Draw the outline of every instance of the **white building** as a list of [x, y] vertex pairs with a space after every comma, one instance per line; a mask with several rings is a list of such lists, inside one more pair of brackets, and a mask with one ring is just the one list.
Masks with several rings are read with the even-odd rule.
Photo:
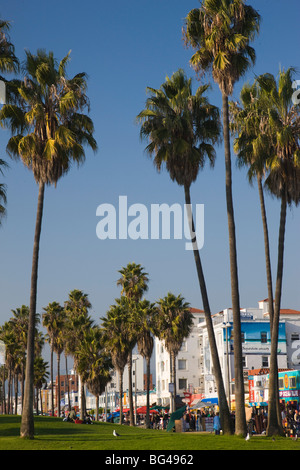
[[[194, 318], [194, 325], [191, 333], [184, 343], [176, 359], [176, 387], [177, 395], [183, 398], [184, 396], [183, 392], [196, 389], [201, 386], [201, 380], [203, 380], [203, 376], [201, 372], [199, 335], [198, 328], [198, 324], [204, 320], [204, 311], [202, 310], [191, 308]], [[155, 337], [156, 369], [156, 383], [157, 405], [166, 406], [170, 404], [170, 393], [169, 389], [170, 379], [170, 359], [169, 354], [166, 350], [163, 342]]]
[[[243, 364], [245, 380], [247, 384], [248, 372], [254, 369], [268, 369], [270, 364], [270, 356], [271, 340], [268, 307], [268, 299], [258, 302], [258, 308], [241, 308], [241, 323]], [[281, 309], [280, 316], [278, 347], [278, 369], [300, 369], [300, 311], [288, 309]], [[232, 309], [225, 309], [213, 316], [213, 324], [225, 388], [228, 397], [234, 395], [234, 365], [233, 321]], [[200, 361], [203, 366], [203, 378], [201, 382], [204, 386], [200, 393], [204, 393], [206, 398], [217, 398], [217, 390], [213, 370], [207, 331], [205, 321], [198, 326], [201, 347], [200, 352]]]

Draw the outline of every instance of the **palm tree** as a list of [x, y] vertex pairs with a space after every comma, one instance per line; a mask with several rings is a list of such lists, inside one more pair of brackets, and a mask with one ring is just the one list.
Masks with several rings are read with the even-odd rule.
[[[239, 166], [248, 166], [248, 177], [250, 184], [253, 184], [253, 180], [256, 176], [259, 195], [263, 228], [267, 285], [271, 337], [272, 337], [274, 312], [273, 293], [273, 289], [270, 252], [269, 235], [263, 185], [263, 179], [268, 172], [266, 165], [266, 160], [272, 152], [272, 144], [268, 129], [269, 122], [268, 113], [269, 101], [267, 97], [261, 90], [257, 82], [252, 85], [244, 84], [240, 94], [241, 104], [230, 102], [231, 127], [236, 136], [234, 143], [234, 149], [237, 154]], [[281, 413], [279, 399], [279, 389], [273, 397], [277, 396], [277, 413], [278, 425], [281, 429]]]
[[[60, 304], [56, 302], [48, 303], [48, 306], [44, 308], [44, 312], [42, 316], [43, 320], [43, 325], [47, 330], [51, 349], [50, 362], [51, 391], [51, 402], [52, 416], [54, 416], [54, 393], [53, 389], [54, 385], [53, 366], [53, 356], [60, 333], [61, 329], [63, 326], [65, 318], [65, 313], [63, 308]], [[59, 375], [58, 377], [58, 381], [60, 384]], [[58, 400], [58, 408], [59, 406], [59, 398]]]
[[231, 288], [234, 331], [234, 355], [236, 414], [235, 425], [235, 434], [245, 435], [247, 431], [244, 403], [244, 384], [242, 364], [242, 346], [240, 316], [240, 306], [238, 276], [236, 241], [232, 188], [232, 179], [229, 128], [228, 97], [233, 91], [234, 85], [246, 72], [251, 64], [255, 62], [255, 51], [250, 45], [259, 29], [260, 16], [256, 10], [245, 4], [245, 0], [203, 0], [200, 8], [191, 10], [186, 19], [185, 42], [197, 51], [191, 58], [191, 63], [197, 72], [204, 73], [210, 70], [214, 81], [218, 84], [222, 94], [223, 128], [223, 134], [225, 151], [226, 197], [228, 222]]
[[106, 386], [111, 380], [110, 371], [112, 367], [111, 357], [104, 351], [104, 344], [102, 336], [102, 330], [98, 327], [94, 327], [84, 332], [83, 340], [80, 344], [77, 354], [78, 358], [78, 372], [83, 382], [86, 383], [88, 389], [96, 398], [96, 422], [99, 418], [99, 397], [104, 391]]
[[[77, 372], [78, 370], [78, 351], [80, 351], [80, 345], [83, 340], [85, 333], [90, 330], [94, 323], [88, 313], [89, 309], [92, 307], [87, 294], [80, 290], [75, 289], [69, 293], [69, 299], [64, 303], [64, 308], [66, 315], [66, 322], [64, 330], [64, 334], [66, 334], [66, 338], [64, 341], [67, 353], [72, 355], [74, 360], [74, 367]], [[81, 379], [81, 399], [80, 414], [82, 420], [86, 413], [84, 383]]]
[[10, 319], [10, 323], [14, 325], [13, 327], [15, 331], [17, 336], [17, 340], [20, 347], [20, 351], [21, 357], [20, 356], [21, 368], [21, 402], [23, 407], [24, 387], [25, 376], [26, 358], [27, 340], [29, 317], [29, 307], [22, 304], [21, 308], [17, 308], [16, 310], [12, 310], [13, 315]]
[[38, 405], [39, 399], [39, 394], [40, 396], [41, 410], [41, 414], [43, 414], [41, 391], [42, 387], [47, 384], [47, 380], [49, 376], [48, 369], [48, 362], [45, 361], [42, 357], [43, 356], [36, 356], [34, 362], [34, 385], [36, 388], [36, 413], [39, 414], [39, 409]]
[[158, 307], [155, 323], [156, 330], [159, 335], [159, 339], [163, 341], [166, 349], [170, 356], [170, 382], [174, 384], [174, 392], [172, 396], [172, 400], [170, 409], [175, 412], [176, 386], [176, 358], [182, 346], [183, 341], [189, 336], [193, 326], [193, 316], [191, 312], [189, 303], [185, 302], [184, 298], [180, 295], [176, 296], [169, 292], [165, 297], [160, 299], [157, 303]]
[[[10, 22], [5, 20], [0, 20], [0, 71], [3, 73], [7, 73], [18, 72], [19, 68], [19, 61], [15, 54], [15, 50], [14, 46], [10, 40], [9, 32], [10, 28]], [[6, 81], [1, 75], [0, 79]]]
[[191, 79], [187, 79], [181, 68], [163, 83], [159, 90], [147, 88], [151, 94], [146, 103], [145, 109], [137, 117], [142, 122], [141, 131], [141, 138], [148, 138], [150, 142], [146, 149], [150, 156], [154, 155], [154, 163], [158, 171], [165, 164], [172, 180], [176, 181], [179, 185], [184, 186], [185, 200], [190, 226], [191, 238], [193, 242], [193, 252], [203, 304], [208, 332], [211, 352], [218, 391], [220, 411], [224, 433], [231, 433], [231, 426], [229, 410], [225, 392], [213, 326], [206, 284], [199, 251], [192, 212], [190, 191], [191, 185], [196, 180], [200, 170], [204, 167], [207, 158], [213, 167], [215, 159], [215, 151], [213, 145], [218, 142], [220, 132], [219, 109], [211, 105], [205, 96], [208, 85], [200, 86], [193, 96]]
[[271, 194], [280, 199], [281, 203], [280, 219], [278, 241], [277, 273], [274, 300], [274, 307], [271, 340], [272, 338], [270, 363], [268, 417], [267, 435], [283, 434], [281, 423], [278, 419], [278, 370], [277, 359], [278, 335], [283, 275], [284, 253], [284, 245], [287, 207], [293, 204], [298, 205], [300, 198], [300, 144], [299, 140], [300, 124], [299, 108], [292, 102], [294, 69], [290, 68], [286, 71], [280, 69], [278, 82], [272, 74], [264, 74], [258, 77], [257, 81], [268, 102], [268, 131], [272, 144], [266, 164], [269, 173], [265, 183]]
[[106, 317], [101, 317], [101, 326], [103, 334], [103, 338], [105, 349], [111, 357], [112, 363], [119, 376], [119, 389], [120, 411], [120, 422], [122, 425], [123, 415], [123, 375], [125, 367], [128, 362], [128, 357], [136, 341], [136, 334], [134, 330], [134, 322], [132, 317], [131, 306], [127, 297], [123, 296], [119, 299], [116, 299], [116, 304], [111, 306], [106, 315]]
[[[11, 43], [9, 35], [10, 23], [7, 21], [0, 19], [0, 73], [7, 73], [18, 72], [19, 68], [19, 62], [15, 54], [14, 45]], [[1, 183], [0, 186], [0, 224], [1, 220], [6, 213], [5, 205], [7, 201], [6, 194], [6, 186]], [[3, 169], [8, 166], [4, 160], [0, 159], [0, 174], [3, 175]], [[0, 75], [0, 80], [5, 82], [7, 81], [4, 77]]]
[[[139, 264], [133, 263], [129, 263], [127, 266], [122, 268], [119, 272], [121, 274], [121, 278], [117, 281], [117, 285], [120, 285], [122, 287], [121, 294], [127, 297], [130, 304], [132, 318], [134, 318], [136, 314], [136, 310], [138, 303], [141, 299], [143, 295], [148, 289], [148, 273], [145, 273], [144, 268]], [[129, 350], [128, 365], [129, 393], [130, 421], [130, 426], [134, 426], [133, 400], [132, 381], [132, 349], [130, 352]]]
[[21, 427], [21, 437], [34, 438], [33, 402], [34, 328], [34, 322], [36, 307], [38, 267], [38, 261], [44, 198], [45, 185], [56, 185], [60, 177], [67, 173], [73, 161], [79, 164], [83, 163], [85, 156], [84, 146], [88, 145], [96, 151], [96, 143], [93, 137], [93, 125], [91, 119], [86, 115], [82, 113], [88, 105], [88, 100], [86, 94], [86, 76], [82, 73], [75, 75], [71, 80], [66, 77], [66, 65], [69, 59], [69, 53], [58, 65], [51, 51], [48, 55], [45, 51], [39, 50], [36, 55], [26, 52], [26, 60], [24, 65], [25, 73], [24, 79], [14, 86], [15, 93], [14, 102], [4, 105], [0, 112], [0, 121], [11, 129], [12, 135], [6, 148], [10, 156], [20, 158], [27, 167], [33, 172], [34, 178], [39, 188], [32, 265], [30, 300], [30, 313], [24, 406]]
[[157, 313], [157, 308], [155, 304], [143, 299], [138, 303], [137, 310], [136, 328], [137, 334], [137, 344], [139, 353], [145, 358], [146, 362], [146, 370], [147, 378], [146, 391], [147, 395], [146, 410], [146, 418], [145, 420], [146, 428], [150, 428], [150, 363], [153, 351], [154, 346], [154, 342], [153, 335], [158, 333], [155, 327], [155, 320]]

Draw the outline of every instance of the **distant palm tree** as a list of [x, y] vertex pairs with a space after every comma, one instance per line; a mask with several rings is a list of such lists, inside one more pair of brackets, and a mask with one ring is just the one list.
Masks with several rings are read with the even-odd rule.
[[4, 105], [0, 112], [0, 122], [11, 129], [12, 135], [6, 148], [10, 156], [20, 158], [27, 167], [33, 172], [34, 178], [39, 188], [32, 266], [30, 301], [30, 312], [25, 391], [20, 437], [34, 438], [33, 401], [34, 335], [34, 323], [36, 307], [38, 266], [38, 261], [44, 198], [45, 185], [56, 185], [59, 179], [69, 171], [72, 162], [79, 164], [83, 163], [85, 156], [84, 148], [86, 144], [95, 151], [97, 147], [93, 135], [93, 125], [91, 119], [81, 112], [89, 105], [86, 93], [86, 79], [83, 73], [75, 75], [71, 80], [66, 77], [66, 65], [69, 59], [69, 53], [58, 65], [51, 51], [48, 55], [45, 51], [39, 50], [36, 55], [26, 52], [26, 60], [24, 65], [25, 75], [24, 79], [12, 85], [11, 96], [11, 103]]
[[[139, 264], [133, 263], [128, 263], [128, 265], [119, 270], [121, 277], [116, 283], [122, 287], [121, 294], [127, 297], [129, 303], [132, 316], [132, 321], [135, 318], [137, 306], [143, 295], [148, 289], [148, 273], [145, 272], [143, 267]], [[128, 389], [130, 414], [130, 426], [134, 426], [133, 400], [132, 379], [132, 350], [129, 351], [128, 364], [128, 373], [129, 385]]]
[[232, 179], [229, 130], [228, 96], [232, 94], [234, 85], [246, 72], [251, 64], [255, 62], [255, 51], [250, 45], [259, 29], [260, 16], [256, 10], [250, 6], [245, 4], [245, 0], [203, 0], [200, 8], [191, 10], [186, 19], [185, 39], [187, 44], [196, 50], [190, 61], [195, 70], [201, 74], [211, 70], [214, 81], [218, 84], [222, 94], [223, 126], [223, 132], [225, 152], [226, 196], [228, 224], [232, 304], [234, 328], [234, 364], [235, 394], [236, 404], [235, 433], [239, 435], [246, 435], [247, 431], [244, 402], [244, 383], [242, 363], [242, 344], [241, 335], [239, 290], [235, 225], [232, 189]]
[[170, 410], [175, 411], [175, 402], [177, 390], [176, 383], [176, 358], [181, 348], [184, 341], [189, 335], [193, 326], [193, 316], [191, 312], [189, 303], [185, 302], [184, 298], [180, 295], [176, 296], [169, 292], [166, 296], [157, 302], [158, 308], [158, 312], [156, 318], [156, 329], [159, 335], [159, 339], [163, 341], [166, 349], [170, 356], [170, 382], [174, 384], [174, 392], [172, 395], [172, 400]]
[[78, 372], [82, 380], [87, 386], [88, 390], [96, 397], [96, 421], [99, 421], [99, 397], [104, 391], [106, 386], [111, 380], [110, 371], [112, 367], [111, 357], [105, 352], [104, 348], [103, 335], [102, 330], [98, 327], [94, 327], [84, 332], [83, 340], [80, 344], [77, 354], [78, 358], [78, 364], [77, 362]]
[[146, 400], [146, 415], [145, 422], [146, 428], [150, 428], [150, 363], [154, 346], [154, 341], [153, 336], [158, 333], [156, 329], [155, 319], [157, 314], [157, 306], [145, 299], [143, 299], [138, 303], [137, 308], [136, 327], [138, 352], [146, 359], [147, 369]]
[[119, 390], [120, 412], [120, 422], [122, 425], [123, 415], [123, 375], [125, 367], [128, 362], [128, 357], [136, 341], [136, 334], [134, 330], [134, 323], [132, 317], [131, 307], [128, 298], [123, 295], [120, 299], [116, 299], [116, 304], [111, 306], [106, 315], [106, 317], [101, 317], [101, 326], [103, 334], [103, 338], [105, 349], [111, 357], [112, 363], [119, 376]]
[[269, 191], [281, 201], [280, 223], [279, 227], [277, 269], [272, 330], [271, 338], [272, 340], [271, 349], [268, 406], [268, 422], [267, 435], [283, 434], [282, 426], [278, 419], [278, 375], [277, 350], [283, 275], [284, 253], [284, 245], [287, 207], [293, 204], [298, 205], [300, 201], [300, 143], [299, 139], [300, 121], [299, 107], [293, 103], [292, 96], [294, 91], [293, 86], [293, 69], [289, 68], [285, 71], [280, 69], [278, 82], [272, 74], [264, 74], [258, 77], [257, 81], [268, 102], [268, 131], [272, 143], [271, 152], [267, 160], [266, 165], [269, 172], [265, 184]]
[[48, 306], [44, 308], [44, 312], [42, 316], [42, 322], [43, 326], [47, 329], [50, 345], [51, 352], [50, 361], [51, 392], [51, 402], [52, 416], [54, 416], [54, 389], [53, 360], [53, 354], [55, 350], [57, 341], [59, 337], [61, 329], [63, 326], [65, 318], [65, 313], [63, 308], [60, 304], [56, 302], [48, 303]]
[[225, 391], [215, 337], [205, 279], [198, 247], [191, 205], [190, 187], [197, 178], [200, 170], [204, 168], [207, 159], [213, 167], [216, 153], [213, 145], [217, 143], [220, 135], [220, 124], [218, 108], [210, 104], [205, 95], [209, 85], [199, 86], [194, 96], [192, 90], [192, 81], [186, 77], [184, 71], [180, 69], [164, 82], [159, 89], [148, 88], [150, 95], [146, 102], [146, 108], [137, 116], [142, 123], [141, 130], [141, 137], [149, 139], [149, 144], [146, 149], [150, 156], [154, 155], [154, 163], [159, 172], [164, 164], [172, 180], [184, 187], [185, 200], [190, 226], [190, 232], [193, 243], [193, 252], [205, 315], [214, 370], [216, 379], [223, 433], [231, 433], [231, 421]]
[[48, 362], [45, 361], [42, 357], [43, 356], [36, 356], [34, 362], [34, 385], [36, 388], [36, 413], [39, 414], [39, 406], [38, 408], [39, 397], [40, 395], [41, 410], [41, 414], [43, 414], [43, 410], [41, 392], [42, 387], [47, 384], [47, 380], [49, 376], [48, 369]]
[[[69, 299], [64, 303], [64, 308], [66, 315], [66, 322], [64, 326], [64, 333], [65, 337], [63, 343], [66, 348], [68, 354], [72, 355], [74, 360], [74, 368], [78, 373], [78, 354], [80, 350], [80, 345], [83, 340], [86, 333], [94, 325], [94, 321], [91, 318], [88, 312], [92, 306], [87, 296], [89, 295], [80, 290], [75, 289], [69, 293]], [[82, 420], [86, 414], [84, 382], [81, 379], [81, 397], [80, 416]]]

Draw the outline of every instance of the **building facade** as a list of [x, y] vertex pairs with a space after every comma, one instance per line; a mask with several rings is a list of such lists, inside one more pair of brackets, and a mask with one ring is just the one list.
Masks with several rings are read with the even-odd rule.
[[[252, 370], [269, 368], [270, 364], [271, 340], [270, 326], [268, 310], [268, 299], [258, 302], [258, 308], [247, 308], [241, 309], [241, 324], [243, 365], [245, 381], [245, 390], [248, 400], [248, 375]], [[300, 369], [300, 311], [288, 309], [282, 309], [280, 313], [279, 331], [277, 356], [279, 369]], [[228, 399], [231, 401], [234, 396], [234, 350], [232, 309], [225, 309], [212, 317], [224, 383]], [[204, 388], [200, 391], [208, 398], [215, 398], [217, 393], [212, 364], [207, 331], [205, 322], [198, 325], [201, 348], [200, 347], [200, 361], [202, 365]]]
[[[176, 359], [176, 388], [177, 394], [184, 399], [184, 392], [189, 391], [193, 391], [201, 387], [202, 373], [201, 375], [200, 352], [200, 346], [198, 330], [198, 324], [204, 320], [204, 314], [203, 310], [191, 308], [191, 312], [194, 317], [194, 325], [189, 336], [184, 342]], [[156, 396], [158, 405], [167, 406], [170, 404], [170, 395], [171, 391], [169, 387], [170, 381], [170, 358], [163, 341], [155, 337], [156, 371]]]

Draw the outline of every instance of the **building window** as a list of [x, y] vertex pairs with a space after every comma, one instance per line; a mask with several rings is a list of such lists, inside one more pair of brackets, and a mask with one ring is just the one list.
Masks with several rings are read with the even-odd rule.
[[292, 333], [291, 336], [291, 341], [298, 341], [299, 339], [299, 334], [297, 333]]
[[269, 367], [269, 363], [268, 356], [262, 356], [262, 366], [263, 368], [267, 368]]
[[267, 343], [267, 332], [261, 332], [261, 343]]
[[179, 381], [179, 389], [182, 390], [187, 389], [187, 379], [180, 378]]
[[242, 365], [244, 369], [246, 366], [246, 358], [244, 355], [242, 358]]
[[181, 346], [180, 352], [181, 351], [186, 351], [187, 349], [187, 343], [188, 342], [184, 341]]
[[245, 341], [245, 334], [242, 330], [241, 333], [241, 340], [243, 344]]
[[178, 360], [178, 369], [181, 370], [186, 370], [186, 360]]
[[289, 388], [294, 388], [295, 390], [296, 386], [296, 377], [294, 376], [290, 377], [289, 378]]

